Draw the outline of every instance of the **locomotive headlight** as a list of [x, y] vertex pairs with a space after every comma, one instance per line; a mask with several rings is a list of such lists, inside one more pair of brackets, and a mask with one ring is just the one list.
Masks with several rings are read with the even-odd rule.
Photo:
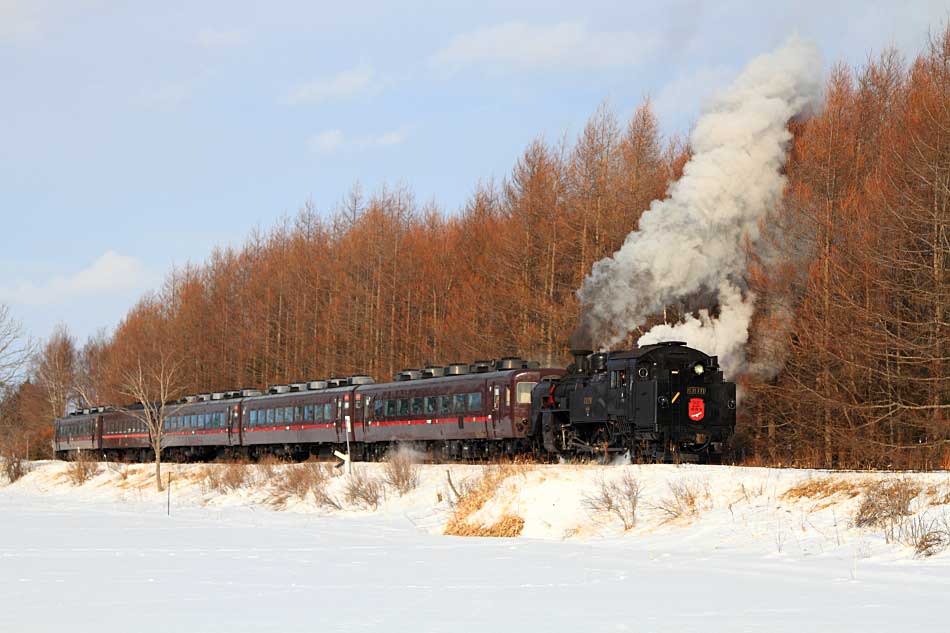
[[704, 373], [705, 369], [702, 363], [696, 363], [693, 367], [693, 371], [697, 376], [701, 376]]

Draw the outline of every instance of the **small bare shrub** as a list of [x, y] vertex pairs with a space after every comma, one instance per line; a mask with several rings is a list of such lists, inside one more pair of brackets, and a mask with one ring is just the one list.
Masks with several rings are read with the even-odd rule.
[[212, 465], [205, 468], [203, 472], [204, 477], [203, 486], [206, 491], [211, 491], [219, 493], [225, 493], [236, 490], [242, 487], [247, 483], [248, 475], [247, 467], [243, 464], [237, 463], [231, 463], [224, 465]]
[[384, 495], [384, 484], [380, 479], [367, 475], [365, 471], [354, 468], [351, 474], [347, 476], [344, 489], [344, 499], [349, 504], [376, 511]]
[[301, 464], [287, 467], [281, 474], [275, 485], [276, 491], [286, 497], [295, 497], [302, 500], [312, 492], [320, 501], [320, 490], [325, 494], [326, 485], [330, 476], [329, 465], [317, 462], [308, 462]]
[[28, 471], [28, 467], [25, 461], [15, 454], [2, 458], [3, 464], [3, 472], [8, 482], [12, 484], [24, 476]]
[[94, 457], [87, 452], [79, 451], [76, 455], [73, 461], [68, 462], [67, 473], [70, 480], [75, 486], [80, 486], [100, 473], [100, 466]]
[[[857, 527], [882, 527], [891, 532], [901, 518], [911, 515], [910, 504], [922, 490], [919, 484], [908, 479], [886, 479], [874, 483], [868, 486], [865, 495], [854, 517], [853, 523]], [[894, 535], [890, 532], [889, 537]]]
[[670, 497], [662, 501], [655, 507], [667, 515], [668, 521], [686, 517], [696, 517], [699, 512], [699, 504], [702, 494], [697, 485], [687, 481], [669, 482]]
[[630, 472], [625, 472], [620, 480], [608, 483], [605, 479], [601, 480], [598, 489], [594, 492], [584, 496], [583, 503], [590, 511], [597, 514], [612, 515], [620, 519], [625, 531], [634, 528], [636, 521], [636, 515], [641, 489], [638, 481]]
[[942, 520], [932, 519], [922, 516], [918, 516], [901, 522], [899, 540], [904, 544], [914, 548], [916, 557], [930, 557], [947, 549], [950, 545], [950, 523], [945, 515]]
[[390, 453], [386, 458], [384, 480], [402, 496], [419, 485], [420, 481], [419, 469], [416, 462], [415, 456], [411, 450], [405, 448], [401, 448]]

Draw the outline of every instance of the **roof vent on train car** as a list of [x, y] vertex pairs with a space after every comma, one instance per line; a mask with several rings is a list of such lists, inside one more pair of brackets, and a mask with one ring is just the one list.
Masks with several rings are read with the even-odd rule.
[[344, 386], [347, 384], [347, 378], [334, 377], [327, 380], [329, 388], [334, 388]]
[[353, 375], [348, 380], [348, 385], [365, 385], [374, 384], [375, 380], [371, 377], [367, 375]]
[[406, 377], [402, 380], [416, 380], [422, 378], [422, 371], [417, 369], [405, 369], [399, 374]]
[[249, 389], [245, 388], [240, 391], [240, 397], [248, 397], [261, 396], [263, 391], [256, 389]]
[[327, 389], [328, 385], [327, 381], [323, 380], [315, 380], [313, 381], [308, 381], [307, 386], [308, 390], [318, 390]]
[[445, 373], [450, 376], [457, 375], [462, 375], [470, 373], [470, 368], [468, 364], [458, 363], [450, 363], [445, 369]]
[[269, 388], [269, 393], [274, 394], [281, 394], [290, 392], [290, 385], [274, 385]]
[[542, 366], [541, 365], [539, 361], [526, 361], [523, 366], [523, 368], [528, 369], [538, 369]]
[[422, 378], [432, 378], [441, 377], [446, 375], [446, 368], [438, 366], [428, 366], [422, 370]]
[[471, 371], [474, 373], [483, 373], [491, 371], [492, 367], [492, 362], [485, 360], [475, 360], [471, 365]]
[[211, 394], [209, 393], [202, 393], [204, 394], [199, 394], [197, 397], [199, 401], [203, 401], [202, 402], [211, 400]]
[[90, 413], [90, 409], [88, 408], [84, 408], [82, 411], [84, 415], [88, 415]]
[[495, 368], [499, 370], [522, 369], [526, 361], [518, 357], [504, 357], [495, 361]]
[[215, 392], [211, 394], [211, 400], [216, 400], [214, 401], [226, 399], [225, 398], [227, 394], [222, 392]]
[[184, 396], [184, 398], [183, 399], [185, 403], [192, 403], [197, 401], [197, 396], [193, 395]]
[[290, 391], [294, 392], [307, 391], [307, 383], [299, 382], [290, 384]]

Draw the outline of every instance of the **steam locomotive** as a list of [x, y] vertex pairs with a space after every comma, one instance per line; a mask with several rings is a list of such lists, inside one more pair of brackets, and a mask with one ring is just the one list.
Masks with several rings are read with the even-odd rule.
[[[606, 457], [626, 451], [643, 460], [716, 460], [735, 425], [735, 384], [724, 381], [715, 358], [679, 343], [663, 343], [628, 352], [575, 352], [575, 362], [566, 369], [541, 367], [536, 363], [513, 358], [404, 371], [383, 384], [362, 376], [277, 385], [264, 392], [249, 389], [189, 396], [167, 406], [162, 433], [163, 456], [171, 460], [207, 460], [221, 457], [272, 454], [299, 459], [347, 450], [353, 459], [378, 459], [395, 443], [410, 443], [427, 451], [432, 459], [488, 459], [504, 455], [570, 456], [583, 454]], [[146, 460], [152, 455], [150, 432], [134, 408], [97, 407], [80, 411], [54, 421], [54, 449], [58, 458], [69, 458], [81, 449], [109, 459]]]
[[714, 461], [721, 457], [725, 443], [734, 431], [736, 419], [736, 384], [724, 380], [717, 358], [687, 346], [682, 342], [666, 342], [642, 347], [634, 351], [592, 353], [588, 350], [573, 350], [574, 361], [564, 376], [540, 382], [532, 394], [532, 414], [544, 451], [551, 453], [604, 453], [630, 452], [637, 459], [665, 461]]

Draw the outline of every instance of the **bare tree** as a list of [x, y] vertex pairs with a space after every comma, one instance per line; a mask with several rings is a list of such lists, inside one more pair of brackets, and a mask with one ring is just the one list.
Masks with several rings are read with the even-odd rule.
[[121, 392], [135, 401], [141, 407], [123, 409], [130, 415], [143, 423], [149, 434], [149, 440], [154, 453], [156, 486], [160, 493], [163, 489], [161, 474], [161, 459], [164, 437], [164, 427], [167, 416], [173, 414], [179, 407], [175, 403], [184, 391], [181, 382], [181, 363], [168, 357], [164, 351], [155, 352], [154, 358], [146, 358], [144, 362], [142, 356], [137, 357], [134, 367], [123, 374]]
[[33, 358], [33, 372], [39, 384], [43, 389], [53, 418], [64, 416], [68, 406], [76, 395], [77, 371], [77, 352], [74, 339], [64, 324], [59, 324], [48, 340]]
[[0, 303], [0, 390], [10, 387], [16, 380], [28, 359], [31, 351], [31, 344], [24, 334], [21, 324], [12, 318], [8, 306]]

